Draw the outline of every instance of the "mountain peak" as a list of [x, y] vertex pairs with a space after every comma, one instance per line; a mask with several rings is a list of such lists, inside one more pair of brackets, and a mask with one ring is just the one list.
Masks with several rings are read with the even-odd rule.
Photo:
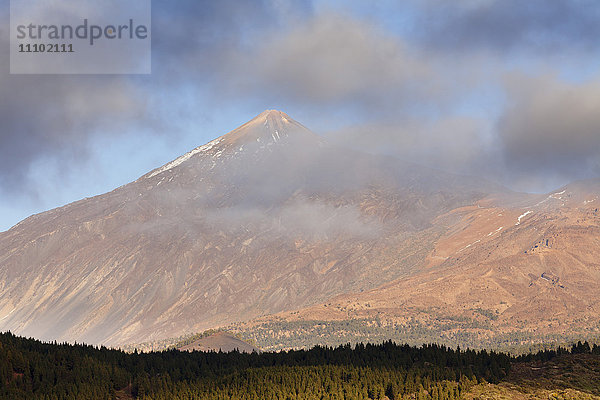
[[272, 109], [270, 111], [269, 109], [264, 111], [257, 116], [249, 122], [260, 122], [269, 124], [270, 127], [274, 129], [281, 127], [282, 128], [288, 124], [293, 124], [297, 125], [302, 126], [301, 124], [294, 120], [287, 114], [281, 111]]
[[236, 155], [244, 148], [257, 150], [266, 149], [273, 145], [286, 142], [288, 148], [294, 148], [298, 145], [314, 147], [324, 145], [324, 140], [320, 137], [282, 111], [268, 109], [234, 130], [210, 142], [196, 148], [144, 176], [147, 178], [151, 178], [165, 171], [173, 169], [198, 154], [208, 155], [212, 157], [217, 157], [223, 155]]
[[319, 142], [323, 140], [313, 133], [307, 128], [293, 119], [287, 113], [277, 110], [269, 109], [264, 111], [246, 123], [225, 135], [221, 137], [224, 144], [241, 144], [250, 142], [269, 143], [278, 142], [286, 138], [291, 137], [295, 138], [304, 137], [312, 139], [317, 139]]
[[274, 119], [287, 120], [292, 119], [286, 113], [278, 110], [272, 109], [267, 109], [258, 115], [255, 119], [263, 119], [267, 118]]

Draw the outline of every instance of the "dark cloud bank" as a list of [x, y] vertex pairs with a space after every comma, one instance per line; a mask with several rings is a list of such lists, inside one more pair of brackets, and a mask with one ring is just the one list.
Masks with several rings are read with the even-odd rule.
[[455, 2], [449, 2], [441, 0], [428, 0], [416, 3], [422, 6], [419, 23], [428, 28], [420, 30], [417, 34], [422, 43], [433, 47], [439, 51], [470, 51], [475, 49], [493, 52], [538, 52], [547, 55], [557, 51], [569, 53], [583, 51], [597, 50], [600, 31], [600, 6], [595, 0], [530, 0], [526, 1], [512, 0], [479, 0]]
[[[415, 27], [405, 38], [385, 30], [374, 21], [333, 9], [317, 13], [310, 2], [262, 1], [186, 1], [174, 3], [153, 2], [153, 75], [148, 77], [120, 76], [9, 76], [7, 56], [0, 58], [0, 191], [5, 196], [25, 191], [37, 183], [28, 179], [28, 170], [42, 158], [70, 160], [71, 166], [85, 163], [90, 138], [97, 134], [114, 135], [116, 141], [134, 126], [152, 134], [168, 131], [181, 110], [162, 107], [190, 90], [218, 109], [221, 104], [235, 104], [249, 107], [279, 104], [294, 117], [296, 108], [317, 122], [302, 120], [310, 126], [335, 127], [329, 138], [374, 152], [382, 151], [437, 167], [465, 173], [481, 173], [518, 189], [543, 190], [572, 179], [599, 175], [600, 160], [600, 76], [587, 77], [583, 82], [566, 79], [554, 61], [561, 52], [582, 62], [598, 63], [600, 28], [600, 3], [589, 1], [519, 1], [411, 2]], [[5, 0], [0, 31], [0, 44], [4, 54], [8, 54], [8, 4]], [[484, 108], [479, 103], [489, 98], [500, 98]], [[193, 111], [186, 111], [184, 118], [194, 118]], [[352, 116], [348, 123], [339, 116]], [[338, 121], [326, 121], [333, 115]]]

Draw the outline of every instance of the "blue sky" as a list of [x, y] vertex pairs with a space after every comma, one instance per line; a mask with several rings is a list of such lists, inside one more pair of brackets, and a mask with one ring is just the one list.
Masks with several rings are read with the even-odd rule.
[[297, 1], [275, 0], [253, 1], [152, 1], [152, 75], [30, 76], [8, 74], [8, 0], [0, 0], [0, 93], [0, 232], [32, 214], [111, 190], [240, 125], [266, 109], [280, 109], [331, 141], [372, 152], [390, 154], [432, 167], [464, 174], [477, 174], [521, 191], [548, 191], [574, 180], [600, 176], [600, 3], [593, 0], [551, 1], [482, 0], [446, 1], [439, 0], [377, 1]]

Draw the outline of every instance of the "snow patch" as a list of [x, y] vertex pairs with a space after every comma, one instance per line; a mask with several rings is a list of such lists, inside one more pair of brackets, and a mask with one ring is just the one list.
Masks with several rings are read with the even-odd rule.
[[561, 196], [563, 194], [567, 191], [565, 190], [563, 190], [563, 191], [551, 194], [548, 197], [534, 205], [534, 207], [540, 206], [541, 205], [551, 199], [562, 200], [563, 200]]
[[178, 166], [184, 162], [188, 160], [193, 156], [199, 153], [208, 151], [218, 144], [223, 139], [219, 138], [204, 145], [198, 147], [178, 158], [171, 162], [166, 164], [150, 174], [147, 178], [151, 178], [165, 171], [169, 170]]
[[467, 245], [459, 250], [458, 251], [458, 252], [462, 252], [464, 250], [481, 241], [479, 238], [477, 241], [476, 239], [476, 241], [472, 243]]
[[561, 195], [565, 193], [566, 190], [563, 190], [563, 191], [552, 194], [549, 197], [554, 199], [563, 200]]
[[527, 211], [523, 214], [518, 217], [518, 220], [516, 224], [514, 225], [519, 225], [521, 222], [522, 218], [523, 218], [529, 214], [530, 214], [533, 212], [529, 210], [530, 211]]
[[494, 231], [489, 233], [488, 236], [491, 236], [497, 233], [503, 229], [503, 227], [499, 227], [498, 229]]

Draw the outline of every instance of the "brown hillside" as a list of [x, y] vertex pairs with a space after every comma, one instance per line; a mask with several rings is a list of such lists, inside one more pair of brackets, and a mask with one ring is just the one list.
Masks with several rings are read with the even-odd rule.
[[340, 294], [368, 290], [417, 272], [445, 227], [432, 221], [455, 208], [470, 205], [499, 188], [479, 180], [433, 171], [388, 158], [377, 157], [331, 146], [282, 112], [268, 110], [232, 132], [198, 148], [112, 192], [81, 201], [28, 218], [0, 236], [0, 329], [45, 340], [64, 340], [117, 345], [174, 337], [275, 313], [310, 306]]
[[513, 332], [522, 332], [533, 338], [548, 335], [598, 335], [600, 331], [600, 186], [598, 180], [570, 185], [547, 195], [512, 198], [487, 198], [471, 206], [458, 208], [437, 218], [434, 222], [446, 228], [424, 261], [423, 268], [412, 276], [404, 277], [365, 292], [340, 296], [323, 304], [255, 321], [242, 330], [271, 321], [379, 320], [385, 326], [403, 328], [417, 325], [440, 331], [439, 339], [456, 338], [468, 332], [483, 339], [488, 339]]

